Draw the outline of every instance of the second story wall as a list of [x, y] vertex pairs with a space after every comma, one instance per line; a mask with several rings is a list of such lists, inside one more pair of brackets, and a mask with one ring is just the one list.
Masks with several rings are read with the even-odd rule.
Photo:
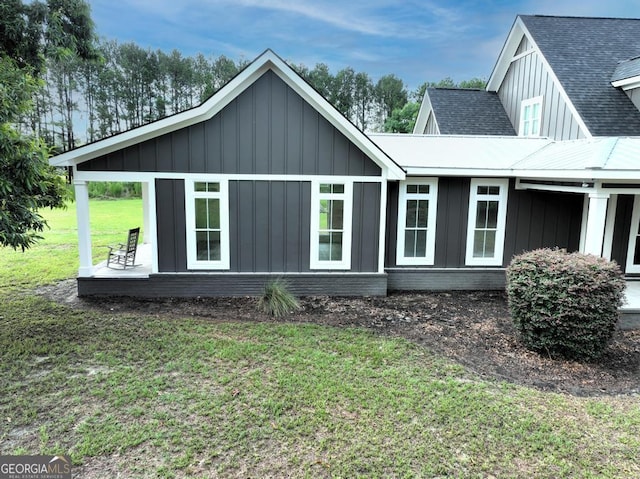
[[519, 135], [520, 120], [522, 101], [542, 96], [542, 112], [540, 130], [540, 136], [561, 140], [577, 139], [587, 137], [586, 132], [582, 130], [564, 99], [560, 88], [555, 79], [546, 66], [537, 49], [532, 46], [525, 34], [516, 52], [504, 78], [498, 90], [498, 95], [515, 129]]

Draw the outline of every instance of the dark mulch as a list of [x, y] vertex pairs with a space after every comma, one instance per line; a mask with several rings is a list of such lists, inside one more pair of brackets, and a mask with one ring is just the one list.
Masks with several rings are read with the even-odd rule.
[[[640, 330], [618, 330], [604, 355], [598, 361], [583, 363], [544, 356], [527, 350], [519, 341], [509, 316], [505, 295], [501, 292], [452, 292], [448, 293], [412, 293], [394, 294], [387, 297], [355, 298], [311, 297], [301, 299], [302, 310], [278, 321], [312, 323], [338, 327], [365, 327], [386, 335], [403, 337], [457, 362], [484, 378], [500, 380], [545, 390], [567, 393], [580, 396], [634, 394], [640, 393]], [[75, 295], [75, 281], [70, 280], [41, 290], [42, 295], [75, 306], [129, 314], [158, 315], [174, 318], [188, 316], [220, 321], [276, 321], [256, 311], [257, 301], [253, 298], [227, 298], [144, 300], [116, 298], [88, 299], [79, 300]]]

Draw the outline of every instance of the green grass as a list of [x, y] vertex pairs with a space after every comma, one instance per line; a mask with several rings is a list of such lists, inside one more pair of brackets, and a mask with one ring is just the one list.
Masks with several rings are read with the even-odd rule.
[[[0, 303], [0, 454], [69, 453], [81, 477], [346, 477], [585, 477], [639, 477], [640, 411], [637, 398], [578, 398], [481, 380], [462, 368], [404, 340], [383, 338], [365, 330], [275, 323], [219, 322], [189, 318], [180, 319], [74, 309], [28, 294], [4, 296]], [[23, 282], [23, 289], [41, 284], [43, 275], [31, 270]], [[74, 242], [72, 222], [60, 216], [57, 221], [68, 226], [67, 239]], [[16, 283], [11, 269], [0, 272], [4, 284]], [[31, 267], [44, 269], [50, 257], [43, 254]], [[112, 224], [114, 237], [122, 234], [119, 219]], [[112, 213], [121, 206], [119, 201], [102, 211]], [[96, 221], [101, 206], [92, 203]], [[64, 245], [63, 234], [56, 231], [58, 244]]]
[[[44, 241], [24, 252], [7, 248], [0, 248], [0, 290], [7, 292], [50, 283], [76, 276], [79, 264], [77, 241], [77, 231], [75, 209], [75, 203], [70, 203], [66, 210], [42, 210], [50, 228], [43, 233]], [[120, 200], [90, 200], [90, 209], [93, 263], [106, 259], [107, 250], [105, 246], [126, 241], [126, 236], [129, 228], [142, 226], [142, 199], [122, 199]]]

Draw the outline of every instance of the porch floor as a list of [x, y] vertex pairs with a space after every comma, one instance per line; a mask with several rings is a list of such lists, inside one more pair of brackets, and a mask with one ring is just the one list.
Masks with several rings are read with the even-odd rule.
[[94, 267], [93, 278], [148, 278], [150, 273], [152, 272], [152, 249], [151, 244], [139, 244], [136, 251], [135, 266], [124, 269], [120, 268], [108, 268], [106, 259]]

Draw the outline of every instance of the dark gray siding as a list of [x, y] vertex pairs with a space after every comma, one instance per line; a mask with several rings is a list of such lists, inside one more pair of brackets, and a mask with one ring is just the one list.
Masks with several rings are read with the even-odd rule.
[[583, 204], [583, 195], [579, 194], [547, 192], [528, 190], [516, 190], [512, 188], [509, 193], [506, 228], [504, 255], [504, 266], [509, 265], [512, 256], [523, 252], [544, 247], [557, 247], [564, 248], [570, 251], [577, 251], [579, 246]]
[[626, 266], [629, 239], [630, 233], [634, 199], [634, 195], [618, 195], [612, 243], [611, 259], [616, 261], [621, 267], [623, 271]]
[[[311, 182], [257, 181], [229, 181], [230, 271], [246, 273], [287, 272], [310, 272], [310, 232]], [[156, 180], [158, 227], [159, 272], [187, 272], [184, 185], [183, 180]], [[353, 190], [353, 218], [351, 272], [376, 272], [378, 263], [380, 183], [355, 183]]]
[[380, 219], [380, 191], [381, 185], [377, 183], [354, 183], [353, 194], [352, 249], [351, 262], [352, 270], [363, 272], [374, 272], [378, 271]]
[[231, 271], [240, 272], [296, 272], [309, 271], [310, 215], [311, 188], [308, 182], [231, 181], [229, 185], [230, 203], [230, 239]]
[[[436, 226], [435, 265], [426, 267], [435, 267], [454, 268], [464, 266], [465, 257], [467, 220], [470, 178], [443, 177], [438, 179], [438, 204]], [[396, 267], [396, 255], [399, 187], [399, 183], [390, 183], [388, 193], [387, 233], [386, 267]]]
[[466, 234], [468, 219], [470, 178], [440, 178], [438, 184], [438, 207], [436, 223], [435, 262], [435, 267], [443, 267], [447, 268], [464, 266], [466, 249]]
[[270, 70], [210, 120], [141, 143], [79, 165], [79, 169], [97, 171], [129, 171], [242, 174], [297, 174], [356, 175], [379, 176], [382, 170], [274, 73]]
[[186, 272], [186, 233], [184, 180], [156, 180], [156, 204], [157, 226], [158, 266], [160, 272]]
[[[511, 180], [508, 198], [503, 267], [510, 263], [512, 256], [521, 252], [542, 247], [561, 247], [572, 251], [579, 249], [580, 229], [582, 215], [583, 199], [582, 195], [514, 189], [514, 180]], [[465, 264], [470, 178], [440, 178], [438, 184], [438, 206], [436, 226], [435, 265], [420, 267], [425, 269], [440, 268], [469, 268]], [[398, 183], [389, 187], [389, 204], [386, 264], [387, 268], [404, 268], [396, 264]], [[417, 269], [411, 266], [405, 269]]]

